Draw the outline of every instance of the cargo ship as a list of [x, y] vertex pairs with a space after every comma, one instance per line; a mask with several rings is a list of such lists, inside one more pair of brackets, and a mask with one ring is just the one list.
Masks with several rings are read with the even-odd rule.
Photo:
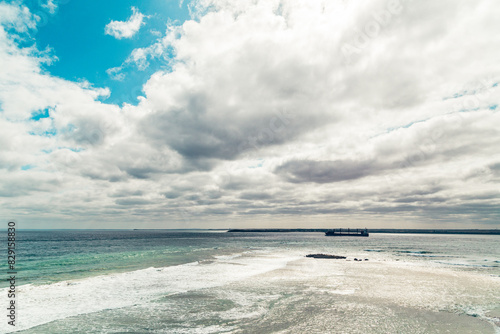
[[369, 235], [368, 231], [365, 227], [365, 229], [351, 229], [349, 228], [345, 229], [339, 228], [341, 229], [334, 229], [326, 231], [325, 234], [327, 236], [349, 236], [368, 237]]

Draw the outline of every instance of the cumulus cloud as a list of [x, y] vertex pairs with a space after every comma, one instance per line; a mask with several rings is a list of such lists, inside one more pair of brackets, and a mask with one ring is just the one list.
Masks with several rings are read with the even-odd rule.
[[125, 21], [112, 21], [105, 26], [105, 34], [110, 35], [118, 39], [129, 38], [133, 37], [140, 29], [144, 23], [143, 21], [145, 17], [142, 13], [140, 13], [136, 7], [132, 7], [133, 14]]
[[[108, 94], [108, 90], [54, 78], [41, 70], [39, 53], [19, 47], [4, 28], [0, 37], [0, 63], [9, 65], [0, 69], [1, 106], [0, 167], [4, 171], [0, 196], [13, 215], [31, 211], [23, 203], [32, 203], [33, 208], [51, 207], [51, 217], [97, 216], [109, 223], [145, 217], [151, 222], [168, 222], [168, 227], [197, 226], [205, 221], [211, 227], [237, 226], [235, 222], [256, 226], [328, 226], [337, 218], [350, 225], [362, 221], [364, 226], [424, 226], [419, 224], [449, 224], [456, 227], [494, 226], [499, 220], [499, 137], [500, 65], [497, 61], [500, 23], [500, 10], [493, 1], [375, 1], [355, 2], [337, 1], [267, 0], [253, 1], [201, 0], [190, 3], [191, 20], [167, 28], [164, 37], [132, 53], [126, 62], [144, 70], [152, 59], [163, 62], [166, 69], [153, 74], [143, 88], [145, 95], [136, 106], [118, 106], [99, 102], [99, 97]], [[36, 19], [21, 6], [9, 7], [1, 22], [19, 30], [35, 29]], [[136, 10], [128, 22], [111, 22], [116, 38], [129, 38], [141, 27], [144, 16]], [[122, 79], [120, 66], [107, 72], [118, 80]], [[36, 188], [21, 180], [37, 182]]]
[[[110, 94], [107, 89], [94, 88], [87, 83], [74, 83], [50, 76], [41, 70], [41, 65], [45, 60], [45, 56], [37, 51], [35, 46], [20, 48], [11, 35], [7, 34], [4, 27], [13, 22], [23, 26], [15, 31], [30, 32], [36, 25], [36, 17], [30, 15], [28, 9], [14, 4], [2, 12], [0, 19], [3, 24], [0, 31], [0, 62], [5, 65], [0, 71], [1, 90], [0, 95], [1, 107], [0, 122], [2, 129], [0, 136], [1, 150], [0, 168], [10, 172], [2, 178], [2, 196], [35, 196], [40, 193], [53, 191], [59, 187], [70, 189], [83, 174], [79, 164], [90, 151], [113, 143], [123, 131], [127, 131], [118, 107], [101, 103], [97, 98]], [[26, 180], [38, 186], [27, 186]]]

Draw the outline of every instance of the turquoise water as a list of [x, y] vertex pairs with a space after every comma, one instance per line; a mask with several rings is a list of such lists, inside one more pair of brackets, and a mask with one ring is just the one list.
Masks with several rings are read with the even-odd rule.
[[[381, 333], [393, 332], [424, 333], [494, 333], [500, 287], [500, 238], [496, 236], [372, 234], [369, 238], [350, 238], [326, 237], [320, 233], [227, 233], [220, 231], [112, 230], [60, 231], [18, 231], [17, 240], [18, 255], [17, 260], [19, 295], [19, 328], [24, 333], [292, 333], [310, 332]], [[347, 256], [347, 261], [309, 259], [304, 256], [310, 253], [327, 253]], [[4, 273], [7, 267], [3, 262], [0, 267]], [[0, 328], [9, 331], [4, 323]], [[355, 257], [366, 261], [353, 261]]]
[[[162, 230], [51, 230], [35, 231], [17, 231], [17, 266], [22, 283], [42, 284], [115, 272], [122, 272], [151, 267], [162, 267], [186, 263], [209, 257], [213, 254], [224, 252], [224, 248], [228, 248], [234, 251], [238, 249], [233, 243], [217, 242], [224, 236], [220, 233], [205, 233], [182, 231], [169, 232]], [[7, 266], [5, 260], [0, 266], [0, 270], [5, 270]], [[0, 287], [8, 286], [6, 282], [1, 282]], [[5, 240], [5, 231], [0, 237]]]

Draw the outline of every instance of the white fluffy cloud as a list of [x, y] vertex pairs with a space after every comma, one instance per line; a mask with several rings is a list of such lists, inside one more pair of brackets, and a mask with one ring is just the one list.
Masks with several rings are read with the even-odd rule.
[[[485, 9], [489, 3], [479, 5], [444, 3], [428, 13], [427, 4], [408, 2], [347, 3], [288, 1], [237, 2], [198, 2], [200, 20], [184, 23], [180, 39], [171, 38], [175, 31], [165, 37], [174, 48], [179, 62], [172, 72], [154, 75], [145, 87], [147, 99], [140, 105], [154, 111], [144, 119], [149, 135], [158, 144], [165, 143], [202, 168], [213, 168], [210, 159], [230, 160], [221, 164], [234, 181], [222, 184], [223, 191], [237, 196], [238, 200], [225, 202], [226, 212], [270, 214], [299, 213], [314, 215], [318, 213], [351, 213], [393, 212], [401, 217], [418, 216], [425, 217], [434, 210], [448, 211], [441, 215], [433, 214], [433, 219], [452, 221], [454, 210], [471, 223], [476, 219], [471, 208], [461, 211], [458, 196], [466, 185], [466, 174], [449, 176], [450, 171], [488, 169], [498, 158], [494, 151], [499, 139], [497, 135], [470, 143], [462, 142], [499, 123], [496, 111], [498, 68], [492, 48], [499, 41], [488, 33], [493, 19]], [[476, 190], [471, 190], [469, 196], [476, 191], [495, 194], [491, 173], [487, 171]], [[248, 201], [246, 195], [235, 195], [245, 187], [261, 189], [262, 201]], [[486, 119], [478, 133], [469, 127], [480, 108], [480, 119]], [[498, 197], [492, 194], [484, 216], [490, 216]], [[483, 60], [470, 65], [467, 59], [473, 55]], [[216, 167], [212, 175], [225, 175], [223, 167]], [[449, 99], [465, 90], [475, 93]], [[473, 13], [472, 18], [460, 16], [464, 10]], [[445, 203], [435, 193], [444, 193]], [[406, 184], [410, 189], [404, 191], [400, 184]], [[489, 50], [481, 54], [471, 50]], [[234, 183], [244, 183], [240, 190]], [[413, 191], [422, 195], [411, 197]]]
[[133, 14], [129, 17], [127, 21], [112, 21], [106, 25], [105, 30], [105, 34], [110, 35], [118, 39], [129, 38], [133, 37], [140, 29], [144, 23], [143, 21], [145, 16], [139, 12], [137, 8], [132, 7]]
[[[41, 213], [53, 220], [87, 221], [95, 217], [111, 225], [115, 221], [133, 224], [133, 220], [147, 220], [152, 227], [206, 226], [215, 227], [238, 226], [235, 221], [257, 226], [327, 226], [336, 225], [391, 226], [491, 227], [498, 222], [500, 167], [500, 113], [500, 65], [497, 60], [500, 24], [500, 10], [494, 1], [376, 1], [270, 0], [252, 1], [202, 0], [190, 4], [193, 18], [177, 27], [168, 27], [165, 36], [149, 47], [133, 51], [131, 61], [147, 66], [148, 57], [165, 58], [172, 70], [156, 72], [143, 87], [145, 95], [137, 106], [113, 106], [97, 101], [107, 91], [54, 78], [40, 71], [39, 58], [30, 50], [18, 48], [2, 29], [0, 62], [10, 64], [0, 70], [1, 127], [7, 129], [0, 134], [2, 175], [0, 195], [10, 214], [34, 220]], [[127, 37], [140, 28], [143, 16], [135, 10], [128, 22], [113, 22], [118, 36]], [[22, 8], [18, 10], [9, 23], [27, 17]], [[49, 117], [31, 120], [32, 114], [46, 110]], [[134, 21], [136, 28], [119, 29]]]

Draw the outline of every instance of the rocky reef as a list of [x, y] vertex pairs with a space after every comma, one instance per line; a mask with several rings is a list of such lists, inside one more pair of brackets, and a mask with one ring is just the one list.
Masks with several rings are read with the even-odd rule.
[[[347, 259], [347, 261], [351, 261], [351, 260], [344, 256], [335, 255], [325, 254], [309, 254], [305, 256], [311, 258], [330, 259]], [[357, 261], [363, 261], [363, 259], [361, 258], [355, 258], [352, 260]], [[367, 257], [366, 259], [365, 257], [364, 261], [368, 261]]]
[[307, 257], [316, 258], [333, 259], [346, 259], [346, 257], [344, 256], [333, 255], [325, 254], [309, 254], [305, 256]]

